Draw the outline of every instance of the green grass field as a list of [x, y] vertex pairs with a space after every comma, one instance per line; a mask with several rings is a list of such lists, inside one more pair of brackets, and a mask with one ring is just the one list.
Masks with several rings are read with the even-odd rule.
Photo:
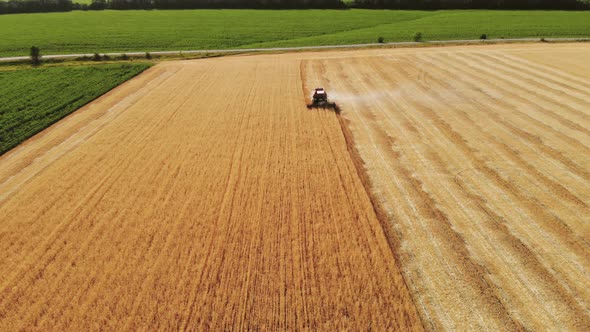
[[94, 99], [141, 72], [151, 65], [144, 63], [136, 64], [108, 64], [92, 66], [69, 66], [24, 69], [0, 71], [0, 126], [0, 155], [64, 117]]
[[150, 11], [121, 11], [83, 12], [0, 15], [0, 56], [28, 55], [29, 46], [36, 45], [46, 54], [173, 50], [244, 48], [257, 47], [327, 45], [376, 42], [379, 36], [383, 36], [386, 42], [399, 41], [409, 41], [416, 32], [422, 32], [425, 40], [474, 39], [485, 33], [491, 38], [546, 37], [590, 37], [590, 12], [544, 11], [461, 11], [457, 10], [435, 11], [343, 10], [201, 10], [171, 11], [154, 10]]

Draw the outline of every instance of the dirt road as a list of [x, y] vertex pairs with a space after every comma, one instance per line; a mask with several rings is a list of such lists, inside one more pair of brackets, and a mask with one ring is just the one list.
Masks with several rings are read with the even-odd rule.
[[[538, 42], [540, 38], [523, 38], [503, 39], [449, 40], [415, 42], [399, 42], [379, 43], [334, 45], [312, 46], [288, 47], [225, 49], [193, 50], [158, 51], [156, 50], [148, 51], [151, 55], [158, 56], [164, 56], [184, 54], [184, 55], [207, 54], [257, 53], [262, 52], [291, 52], [315, 50], [344, 49], [361, 49], [375, 47], [399, 47], [435, 45], [474, 44], [517, 43]], [[77, 54], [55, 54], [43, 55], [42, 59], [73, 59], [85, 57], [91, 58], [95, 53], [79, 53]], [[565, 42], [589, 42], [590, 38], [545, 38], [546, 42], [564, 43]], [[107, 55], [111, 57], [119, 57], [124, 55], [135, 57], [144, 57], [147, 52], [117, 52], [113, 53], [101, 53], [101, 55]], [[11, 57], [0, 57], [0, 62], [5, 62], [26, 61], [30, 60], [30, 56], [13, 56]]]
[[[121, 330], [152, 329], [365, 330], [436, 329], [485, 330], [590, 329], [590, 223], [590, 63], [590, 44], [526, 45], [351, 51], [249, 56], [163, 63], [109, 93], [0, 158], [0, 330]], [[323, 85], [344, 112], [308, 111], [305, 106], [308, 89]]]

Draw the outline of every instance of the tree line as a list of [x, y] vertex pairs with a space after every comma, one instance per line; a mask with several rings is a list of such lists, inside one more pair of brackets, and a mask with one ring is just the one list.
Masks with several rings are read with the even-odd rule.
[[341, 0], [93, 0], [90, 5], [74, 3], [70, 0], [12, 0], [6, 1], [0, 0], [0, 14], [44, 12], [62, 12], [74, 10], [95, 10], [112, 9], [116, 10], [135, 9], [222, 9], [220, 8], [251, 9], [338, 9], [346, 7]]
[[422, 9], [426, 10], [447, 9], [560, 9], [564, 10], [585, 9], [590, 9], [589, 0], [354, 0], [350, 7], [362, 8], [381, 9]]
[[248, 8], [253, 9], [305, 9], [309, 8], [328, 9], [333, 9], [344, 8], [345, 6], [341, 0], [106, 0], [94, 0], [105, 3], [106, 8], [115, 9], [134, 9], [138, 8], [147, 9], [151, 8], [158, 9], [208, 9], [229, 8], [244, 9]]
[[93, 0], [90, 5], [74, 3], [70, 0], [0, 0], [0, 14], [44, 12], [61, 12], [75, 10], [95, 10], [112, 9], [116, 10], [135, 9], [208, 9], [231, 8], [272, 9], [332, 9], [349, 8], [394, 9], [424, 9], [428, 10], [443, 9], [564, 9], [568, 10], [575, 9], [590, 9], [590, 0], [355, 0], [346, 4], [341, 0]]
[[46, 12], [58, 12], [71, 11], [73, 8], [73, 4], [71, 0], [16, 0], [2, 1], [0, 0], [0, 14], [23, 13]]

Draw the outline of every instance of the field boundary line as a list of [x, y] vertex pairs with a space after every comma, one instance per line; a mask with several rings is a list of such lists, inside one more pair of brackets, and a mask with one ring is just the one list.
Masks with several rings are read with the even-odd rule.
[[[152, 55], [180, 55], [203, 54], [213, 53], [218, 54], [253, 53], [266, 52], [280, 52], [335, 49], [351, 49], [374, 48], [382, 48], [402, 46], [421, 46], [430, 45], [434, 46], [441, 45], [487, 44], [509, 43], [530, 42], [539, 42], [543, 40], [546, 42], [590, 42], [590, 37], [584, 37], [580, 38], [523, 38], [501, 39], [494, 39], [450, 40], [429, 41], [417, 42], [400, 42], [380, 43], [334, 45], [287, 47], [227, 49], [193, 50], [152, 51], [99, 53], [99, 55], [105, 55], [113, 57], [125, 55], [130, 56], [143, 56], [148, 52]], [[57, 54], [43, 55], [41, 59], [69, 59], [85, 57], [93, 57], [95, 54], [85, 53], [78, 53], [76, 54]], [[30, 56], [17, 56], [13, 57], [0, 57], [0, 62], [6, 62], [30, 60]]]

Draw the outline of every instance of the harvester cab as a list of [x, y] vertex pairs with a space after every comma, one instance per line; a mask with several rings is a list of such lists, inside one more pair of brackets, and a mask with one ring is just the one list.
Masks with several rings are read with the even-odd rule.
[[312, 97], [312, 104], [307, 105], [308, 109], [317, 108], [325, 108], [332, 109], [335, 111], [339, 111], [339, 110], [335, 103], [331, 102], [328, 100], [328, 96], [326, 90], [323, 88], [315, 88]]
[[327, 94], [324, 88], [316, 88], [314, 91], [312, 98], [314, 103], [318, 103], [327, 102], [328, 98], [327, 99]]

